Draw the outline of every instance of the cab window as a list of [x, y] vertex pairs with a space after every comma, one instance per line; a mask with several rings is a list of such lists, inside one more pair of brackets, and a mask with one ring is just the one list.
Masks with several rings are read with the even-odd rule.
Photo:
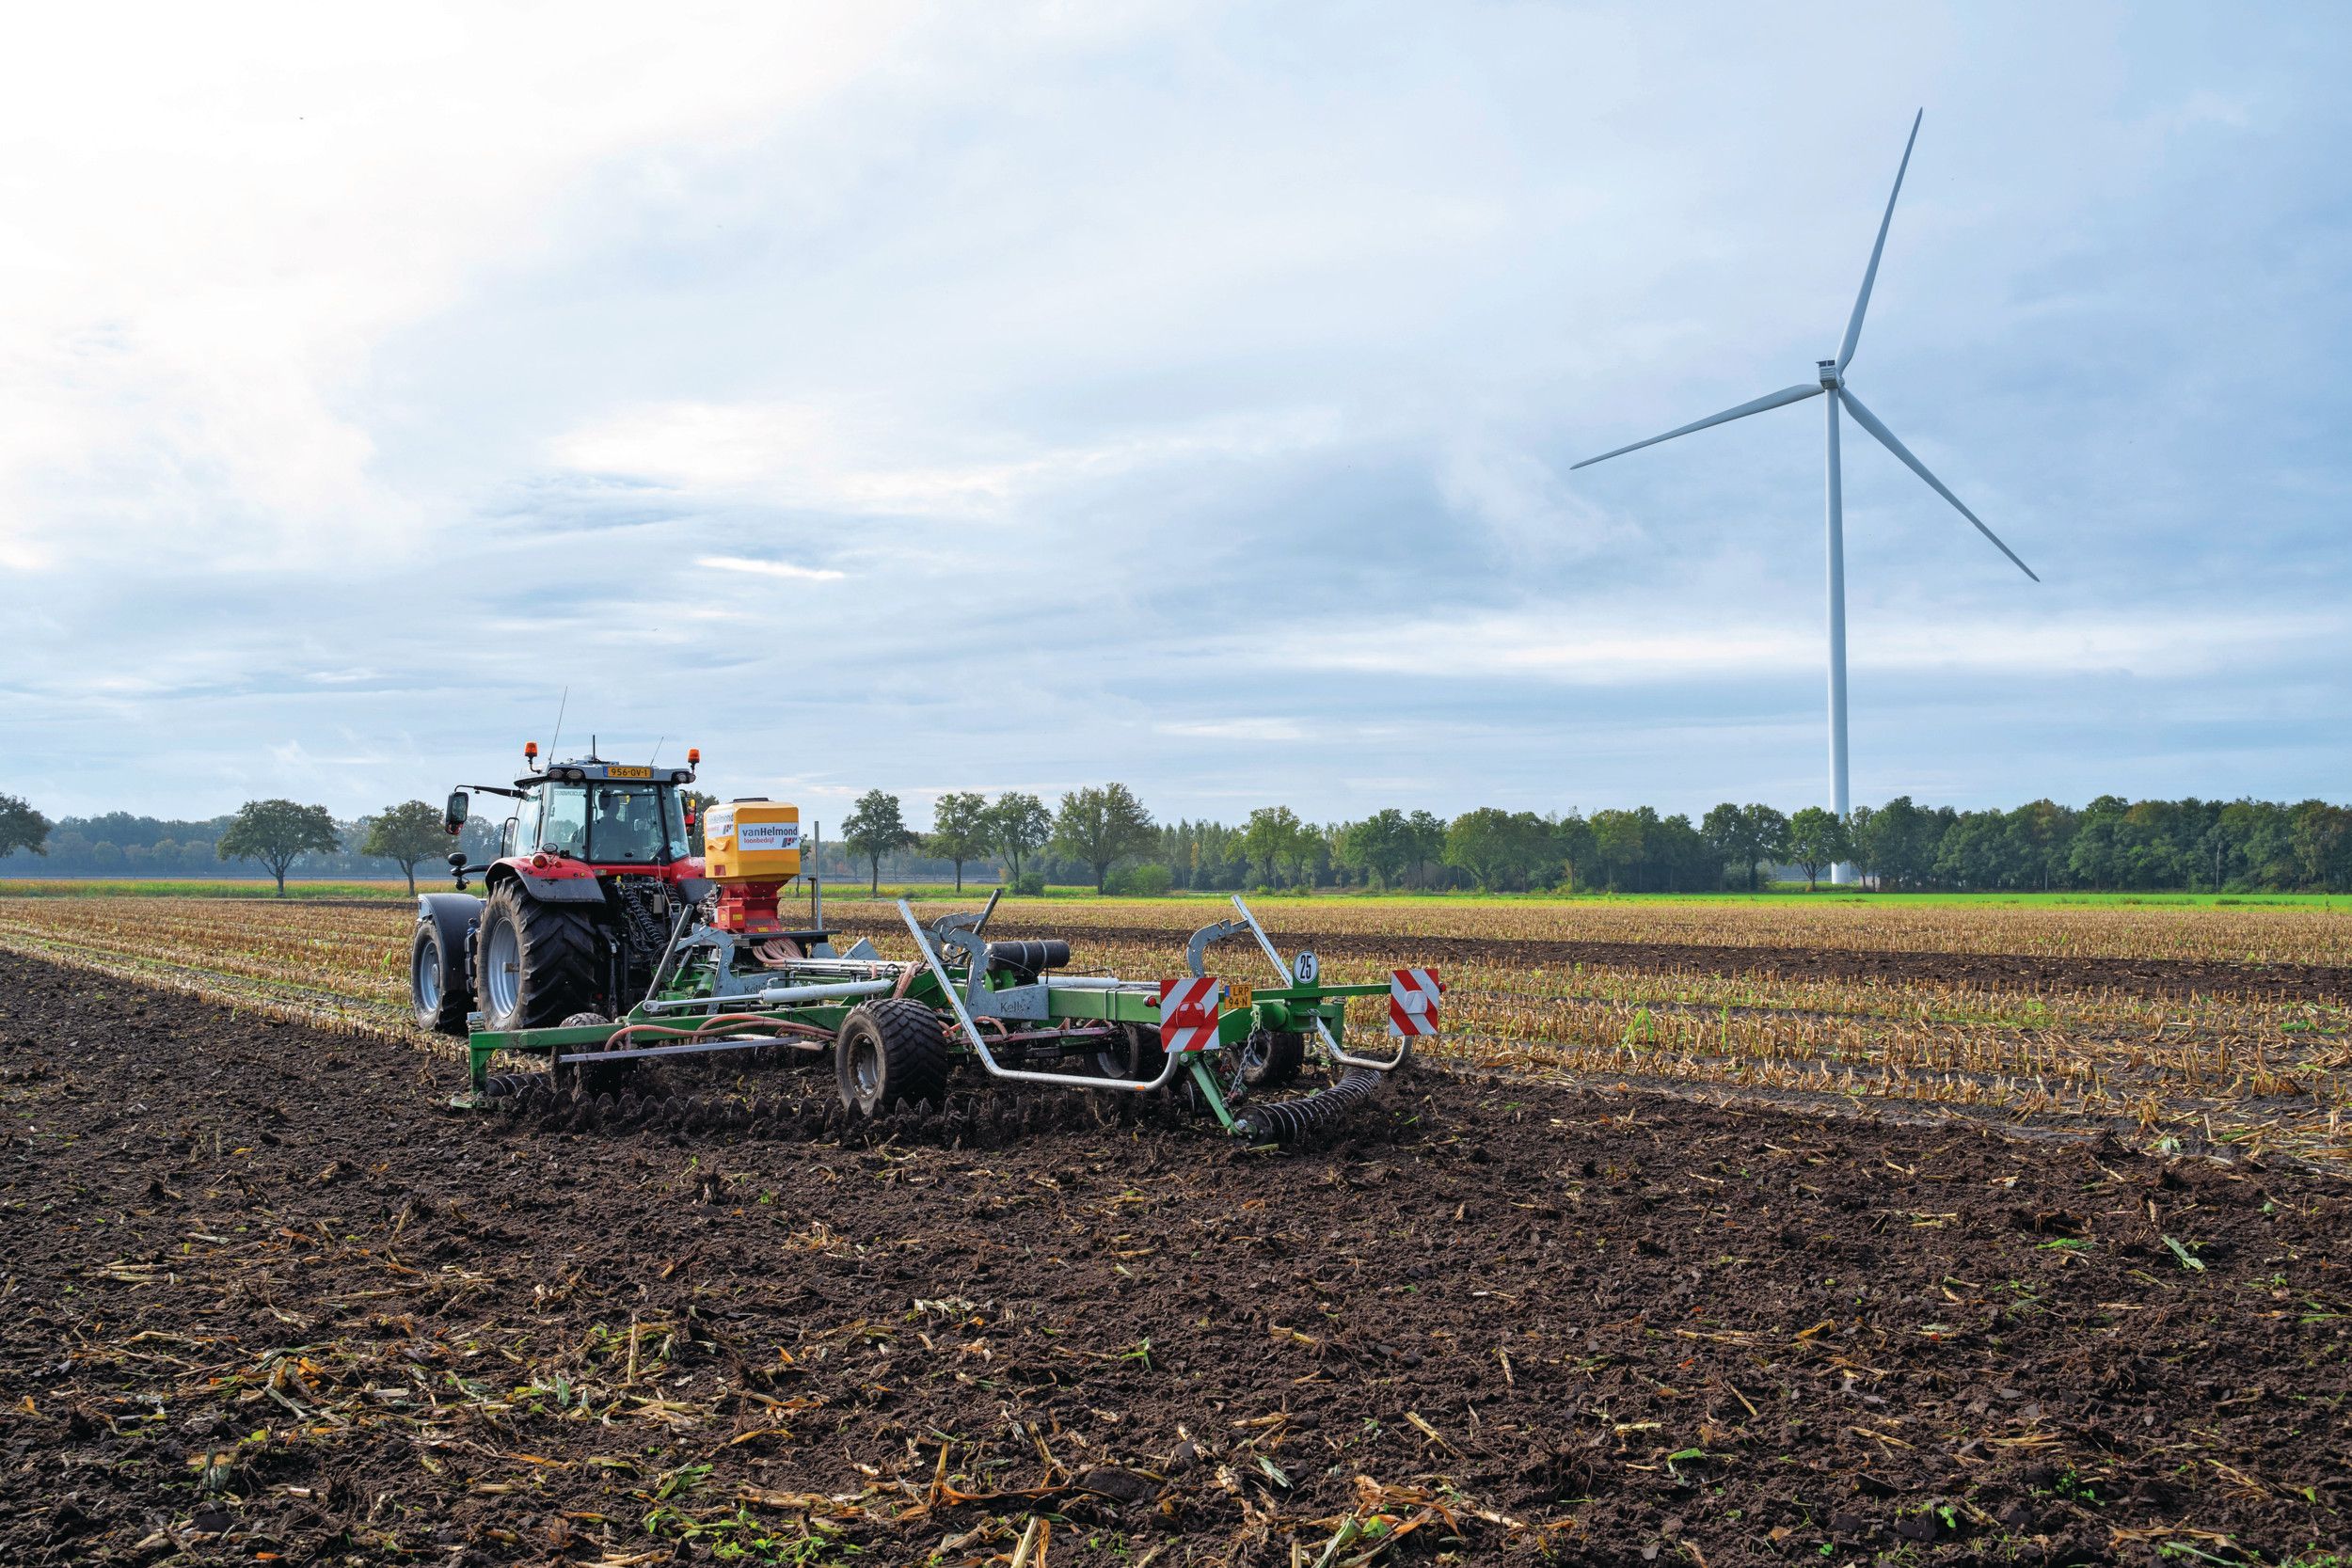
[[595, 789], [592, 829], [593, 859], [598, 863], [649, 863], [665, 859], [667, 843], [660, 791], [607, 784]]
[[543, 806], [541, 799], [534, 793], [527, 796], [517, 802], [514, 816], [509, 820], [501, 836], [501, 854], [528, 853], [536, 848]]
[[539, 792], [545, 800], [545, 815], [538, 840], [539, 847], [547, 851], [585, 858], [588, 847], [587, 787], [580, 785], [548, 785]]

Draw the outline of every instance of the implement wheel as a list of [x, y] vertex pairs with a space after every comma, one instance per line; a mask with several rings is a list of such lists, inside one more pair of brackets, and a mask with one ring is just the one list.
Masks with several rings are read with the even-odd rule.
[[1166, 1055], [1157, 1028], [1133, 1023], [1116, 1024], [1110, 1044], [1095, 1053], [1094, 1063], [1098, 1076], [1148, 1083], [1157, 1078], [1165, 1066]]
[[1297, 1078], [1304, 1063], [1305, 1035], [1294, 1032], [1276, 1033], [1254, 1031], [1239, 1048], [1243, 1081], [1252, 1088], [1277, 1088], [1288, 1085]]
[[596, 928], [585, 908], [537, 901], [516, 880], [502, 881], [485, 901], [476, 945], [475, 999], [488, 1030], [505, 1031], [553, 1026], [569, 1014], [591, 1008], [596, 1000], [597, 948]]
[[434, 923], [419, 921], [412, 944], [411, 966], [412, 1013], [419, 1027], [435, 1032], [462, 1037], [467, 1034], [466, 1022], [472, 1005], [470, 979], [463, 968], [463, 955], [445, 953]]
[[898, 1105], [930, 1101], [935, 1107], [944, 1101], [950, 1065], [945, 1035], [937, 1015], [925, 1005], [901, 998], [865, 1003], [850, 1012], [837, 1037], [835, 1057], [837, 1085], [844, 1103], [870, 1117]]

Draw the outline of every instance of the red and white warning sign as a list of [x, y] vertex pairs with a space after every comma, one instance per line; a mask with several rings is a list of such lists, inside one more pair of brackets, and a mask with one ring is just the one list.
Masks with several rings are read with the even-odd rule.
[[1171, 1055], [1206, 1050], [1216, 1041], [1219, 1002], [1225, 990], [1223, 982], [1214, 976], [1162, 981], [1160, 996], [1162, 1047]]
[[1393, 1036], [1413, 1037], [1434, 1037], [1438, 1032], [1439, 1000], [1442, 990], [1436, 970], [1418, 968], [1393, 970], [1391, 990], [1389, 1033]]

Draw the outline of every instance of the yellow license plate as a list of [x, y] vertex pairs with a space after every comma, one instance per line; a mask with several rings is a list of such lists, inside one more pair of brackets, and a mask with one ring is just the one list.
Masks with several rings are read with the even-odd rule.
[[1253, 993], [1252, 986], [1246, 983], [1233, 983], [1229, 986], [1228, 998], [1230, 1005], [1235, 1007], [1247, 1007], [1252, 1005]]
[[628, 766], [615, 765], [607, 767], [607, 777], [620, 779], [650, 779], [652, 775], [652, 768], [644, 766]]

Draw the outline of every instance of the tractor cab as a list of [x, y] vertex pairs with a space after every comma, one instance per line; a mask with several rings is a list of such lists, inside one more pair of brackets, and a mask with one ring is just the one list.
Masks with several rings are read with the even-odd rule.
[[528, 771], [510, 786], [476, 785], [452, 792], [445, 810], [444, 828], [454, 837], [469, 817], [471, 794], [489, 794], [512, 799], [516, 804], [500, 831], [495, 863], [543, 874], [558, 865], [570, 876], [654, 871], [670, 879], [691, 872], [690, 821], [681, 791], [694, 781], [699, 750], [689, 751], [689, 767], [667, 768], [611, 762], [594, 755], [539, 767], [535, 741], [524, 746]]
[[647, 870], [683, 862], [691, 853], [680, 786], [694, 778], [691, 769], [667, 770], [657, 776], [651, 768], [609, 763], [591, 758], [551, 766], [545, 773], [516, 781], [521, 800], [501, 832], [500, 859], [543, 855], [583, 863], [602, 872]]

